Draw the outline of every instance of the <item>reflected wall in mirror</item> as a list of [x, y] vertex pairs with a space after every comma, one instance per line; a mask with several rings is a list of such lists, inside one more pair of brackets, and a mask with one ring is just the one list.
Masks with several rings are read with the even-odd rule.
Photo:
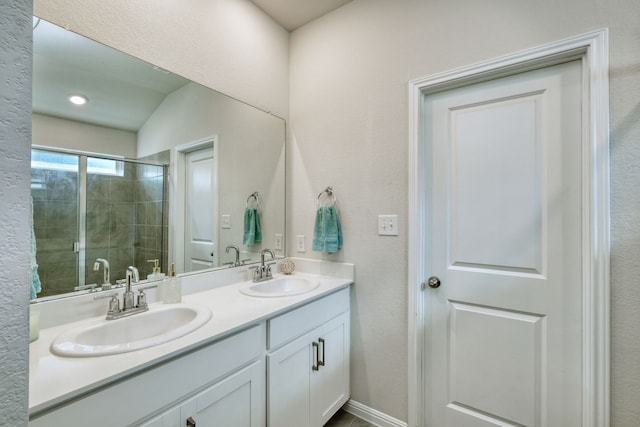
[[[230, 245], [240, 249], [239, 259], [247, 263], [257, 262], [262, 248], [279, 249], [276, 255], [284, 255], [284, 209], [285, 125], [284, 120], [239, 101], [34, 17], [33, 124], [33, 144], [37, 152], [66, 152], [79, 163], [77, 172], [57, 170], [32, 163], [32, 194], [34, 201], [34, 228], [36, 236], [36, 261], [41, 267], [42, 297], [71, 293], [76, 286], [103, 282], [103, 266], [95, 273], [93, 268], [96, 258], [105, 258], [110, 264], [111, 284], [123, 276], [127, 265], [136, 265], [143, 279], [152, 271], [148, 259], [160, 259], [162, 272], [167, 272], [168, 263], [175, 262], [179, 273], [210, 268], [229, 268], [236, 260], [235, 249], [225, 251]], [[259, 216], [262, 240], [243, 245], [249, 196], [257, 192], [260, 198]], [[105, 159], [120, 172], [96, 174], [85, 166], [95, 159]], [[68, 104], [67, 97], [72, 94], [83, 94], [89, 101], [83, 106]]]

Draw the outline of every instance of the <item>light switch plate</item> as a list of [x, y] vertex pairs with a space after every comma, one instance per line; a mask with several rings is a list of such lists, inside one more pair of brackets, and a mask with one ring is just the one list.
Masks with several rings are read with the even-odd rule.
[[397, 236], [398, 234], [398, 215], [378, 215], [378, 235]]
[[221, 228], [224, 229], [230, 229], [231, 227], [231, 219], [229, 214], [225, 214], [221, 215]]
[[305, 252], [306, 250], [305, 235], [297, 235], [297, 252]]

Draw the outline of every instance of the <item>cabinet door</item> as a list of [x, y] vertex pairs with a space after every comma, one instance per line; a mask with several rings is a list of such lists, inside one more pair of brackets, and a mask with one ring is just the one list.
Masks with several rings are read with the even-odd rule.
[[[183, 426], [190, 425], [197, 427], [227, 426], [232, 427], [265, 427], [265, 378], [264, 365], [262, 361], [258, 361], [210, 387], [183, 404], [180, 409]], [[187, 423], [188, 418], [192, 424]]]
[[331, 320], [324, 325], [316, 329], [268, 355], [268, 427], [319, 427], [325, 424], [331, 417], [349, 398], [349, 313], [347, 312]]
[[349, 331], [349, 314], [348, 312], [321, 326], [319, 335], [314, 340], [319, 343], [318, 351], [320, 360], [324, 363], [311, 377], [311, 393], [312, 411], [317, 421], [312, 425], [323, 426], [349, 398], [350, 390], [349, 365], [350, 361], [349, 350]]
[[314, 331], [301, 337], [267, 356], [268, 364], [268, 388], [267, 399], [269, 407], [268, 412], [268, 427], [306, 427], [311, 426], [311, 393], [310, 389], [312, 368], [312, 341], [316, 333]]

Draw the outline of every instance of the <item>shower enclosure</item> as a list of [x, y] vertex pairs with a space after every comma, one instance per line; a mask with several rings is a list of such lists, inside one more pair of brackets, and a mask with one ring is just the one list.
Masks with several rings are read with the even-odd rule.
[[124, 278], [127, 267], [133, 265], [139, 268], [141, 279], [151, 272], [152, 265], [148, 260], [159, 259], [162, 271], [166, 271], [168, 254], [167, 229], [167, 166], [98, 156], [91, 154], [36, 148], [32, 149], [31, 178], [31, 193], [33, 201], [33, 223], [36, 240], [36, 258], [42, 290], [37, 297], [45, 297], [74, 291], [75, 287], [92, 284], [102, 285], [104, 271], [93, 271], [96, 258], [107, 259], [110, 265], [111, 283]]

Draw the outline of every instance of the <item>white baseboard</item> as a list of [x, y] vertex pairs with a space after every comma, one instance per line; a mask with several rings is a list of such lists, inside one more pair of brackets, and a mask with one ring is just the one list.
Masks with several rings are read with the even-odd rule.
[[354, 415], [370, 423], [380, 427], [407, 427], [407, 423], [394, 418], [390, 416], [351, 399], [342, 407], [344, 411]]

